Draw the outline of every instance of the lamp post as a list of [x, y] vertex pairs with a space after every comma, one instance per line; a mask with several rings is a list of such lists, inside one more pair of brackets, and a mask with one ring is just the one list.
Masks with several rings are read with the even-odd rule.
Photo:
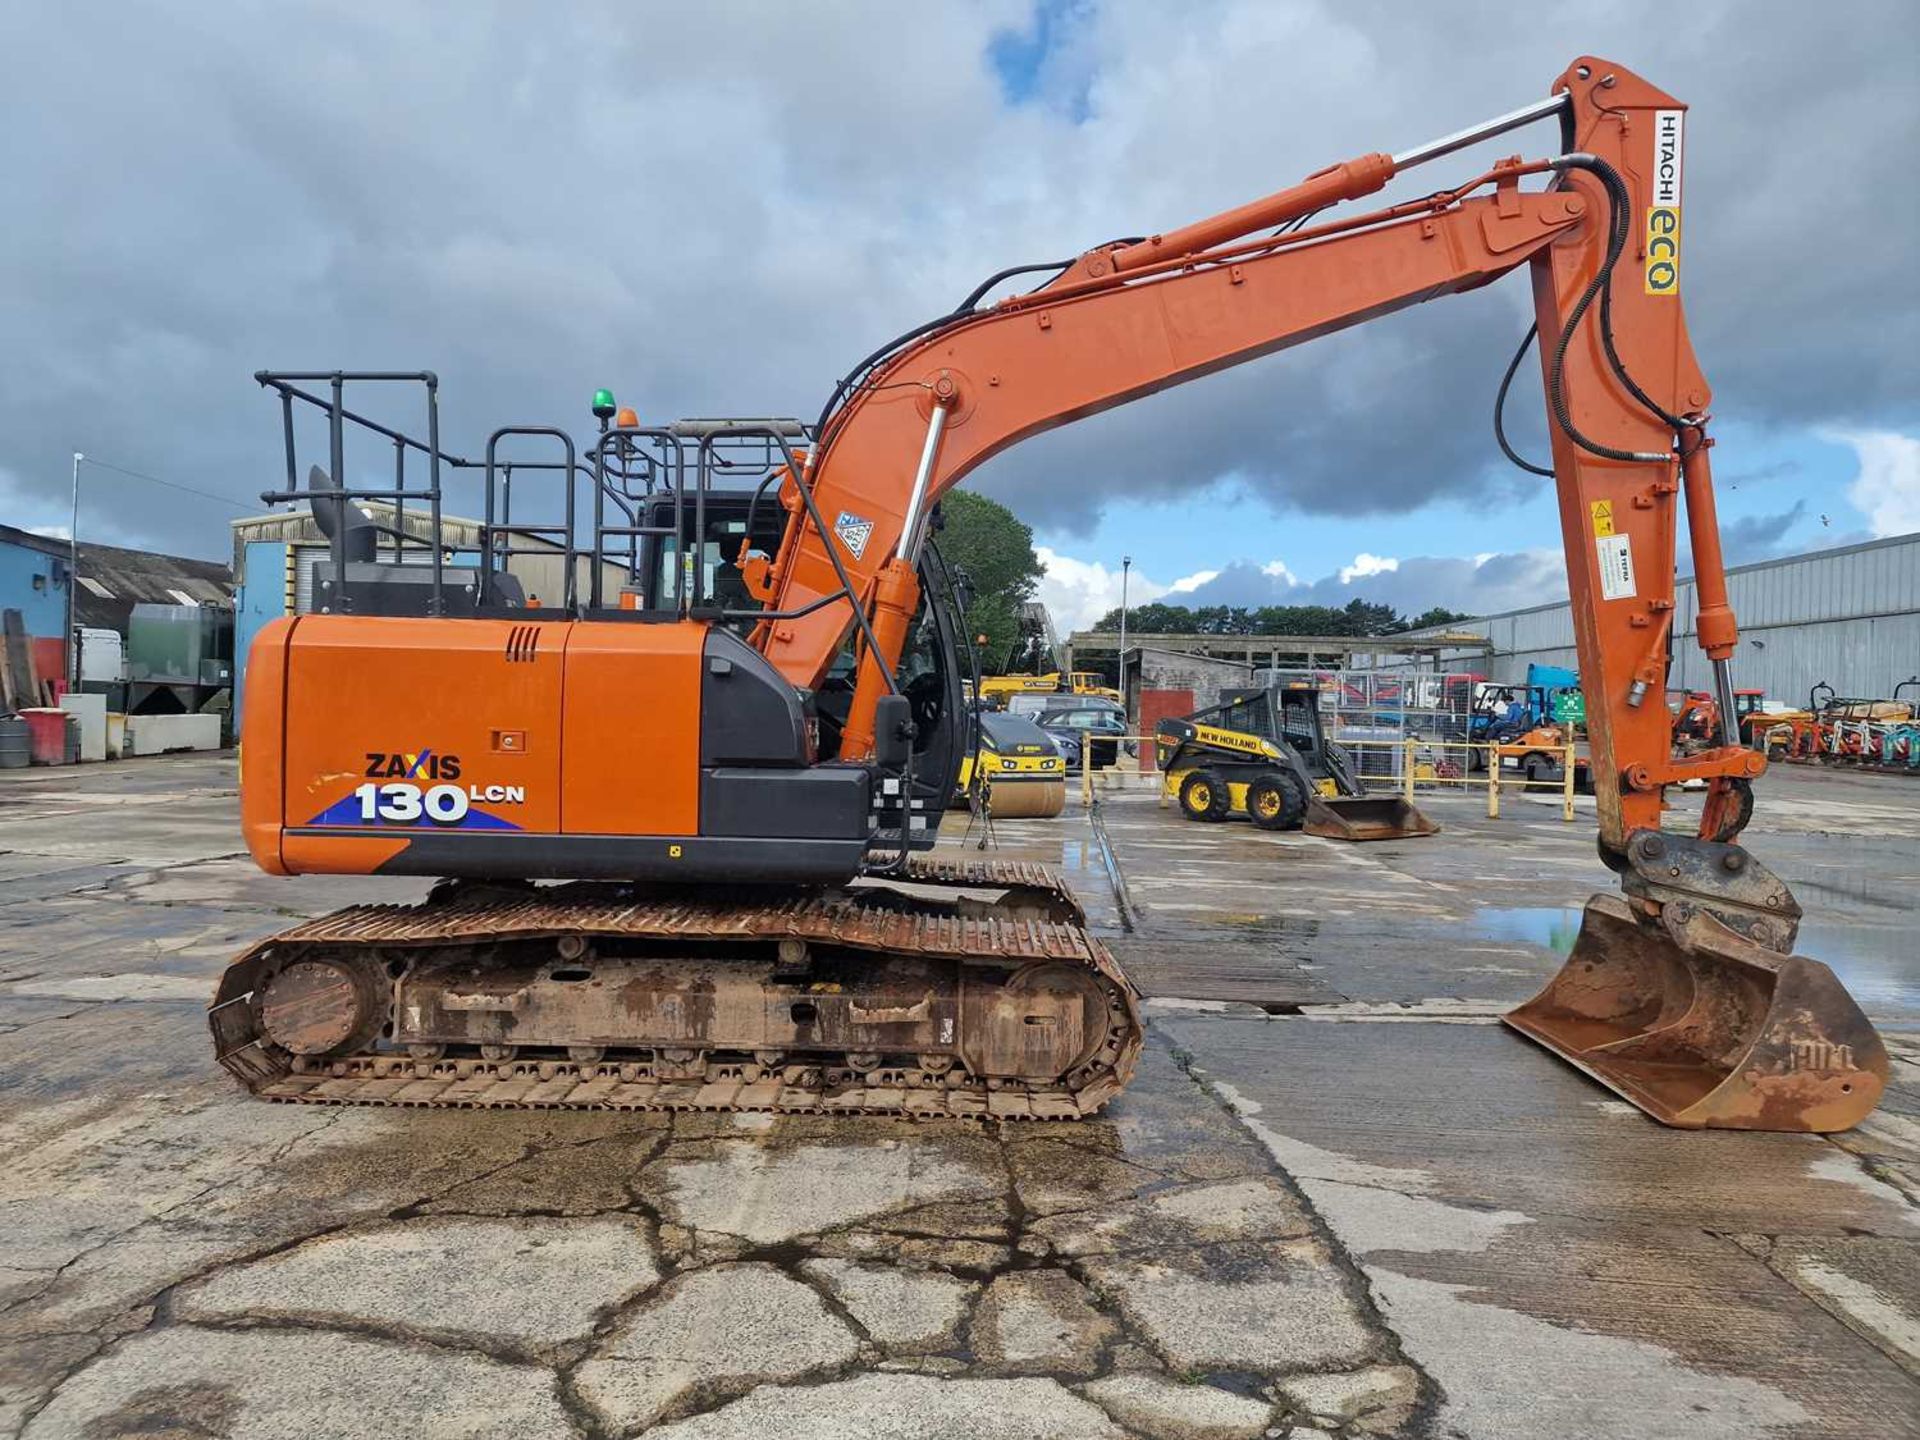
[[1128, 690], [1126, 680], [1128, 585], [1131, 562], [1131, 555], [1122, 557], [1122, 603], [1120, 609], [1118, 676], [1124, 719], [1128, 710]]
[[66, 628], [64, 648], [69, 684], [76, 691], [80, 685], [78, 647], [76, 641], [76, 594], [78, 582], [78, 541], [79, 487], [80, 467], [85, 458], [83, 452], [72, 452], [70, 539], [70, 562], [67, 580]]

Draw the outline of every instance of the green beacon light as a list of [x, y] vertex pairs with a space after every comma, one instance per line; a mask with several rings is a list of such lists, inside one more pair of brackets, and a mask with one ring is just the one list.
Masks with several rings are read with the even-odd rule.
[[601, 388], [594, 391], [591, 408], [594, 416], [604, 421], [612, 418], [618, 409], [612, 390]]

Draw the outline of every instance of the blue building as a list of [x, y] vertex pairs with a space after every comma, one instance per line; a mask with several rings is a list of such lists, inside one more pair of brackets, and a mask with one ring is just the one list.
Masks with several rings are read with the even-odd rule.
[[0, 524], [0, 610], [19, 610], [28, 636], [32, 638], [36, 666], [44, 677], [64, 675], [70, 575], [70, 550], [68, 542]]

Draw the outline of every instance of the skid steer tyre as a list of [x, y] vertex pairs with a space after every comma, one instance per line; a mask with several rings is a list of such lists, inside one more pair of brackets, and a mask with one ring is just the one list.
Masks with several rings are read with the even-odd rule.
[[1289, 772], [1277, 770], [1260, 776], [1248, 784], [1246, 808], [1249, 819], [1259, 828], [1270, 830], [1298, 829], [1306, 814], [1307, 796], [1298, 778]]
[[1229, 814], [1230, 798], [1227, 784], [1216, 771], [1201, 769], [1189, 773], [1179, 787], [1179, 799], [1182, 812], [1189, 820], [1221, 821]]

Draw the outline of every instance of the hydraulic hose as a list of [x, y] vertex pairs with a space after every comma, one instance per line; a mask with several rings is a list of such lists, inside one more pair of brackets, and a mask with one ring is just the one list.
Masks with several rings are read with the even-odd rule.
[[1673, 458], [1672, 452], [1631, 452], [1597, 442], [1582, 434], [1572, 422], [1564, 391], [1564, 361], [1575, 331], [1596, 297], [1600, 299], [1600, 336], [1607, 365], [1638, 403], [1675, 431], [1677, 438], [1699, 427], [1695, 423], [1665, 410], [1634, 379], [1617, 353], [1611, 329], [1611, 282], [1614, 269], [1623, 252], [1631, 222], [1631, 200], [1624, 181], [1610, 163], [1590, 154], [1578, 152], [1559, 157], [1551, 163], [1558, 169], [1582, 169], [1598, 177], [1607, 193], [1610, 218], [1607, 250], [1601, 266], [1572, 309], [1557, 341], [1549, 378], [1549, 406], [1559, 426], [1579, 447], [1604, 458], [1641, 463], [1667, 462]]
[[1551, 468], [1535, 464], [1522, 457], [1510, 443], [1504, 429], [1504, 410], [1509, 391], [1519, 367], [1538, 334], [1537, 320], [1529, 328], [1506, 368], [1498, 389], [1493, 419], [1495, 436], [1501, 450], [1511, 463], [1523, 470], [1539, 476], [1553, 478], [1555, 473]]

